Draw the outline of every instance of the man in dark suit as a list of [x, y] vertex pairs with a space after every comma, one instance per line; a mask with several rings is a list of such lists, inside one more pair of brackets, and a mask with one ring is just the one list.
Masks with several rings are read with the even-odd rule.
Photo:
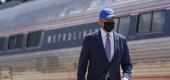
[[[84, 39], [81, 52], [78, 66], [77, 79], [78, 80], [131, 80], [131, 75], [132, 67], [131, 60], [129, 55], [129, 51], [125, 37], [117, 33], [112, 31], [114, 28], [114, 23], [115, 14], [113, 10], [109, 8], [104, 8], [106, 9], [101, 10], [99, 17], [99, 22], [101, 25], [100, 31], [92, 33], [86, 36]], [[121, 79], [120, 72], [120, 66], [122, 67], [123, 72], [123, 76]], [[86, 70], [87, 72], [87, 79], [85, 78], [86, 74]], [[87, 70], [88, 68], [88, 72]]]

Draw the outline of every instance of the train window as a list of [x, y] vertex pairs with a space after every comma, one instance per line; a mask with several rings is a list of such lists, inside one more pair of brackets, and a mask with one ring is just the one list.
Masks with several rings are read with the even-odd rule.
[[27, 38], [27, 42], [26, 47], [35, 47], [39, 46], [41, 41], [42, 31], [35, 31], [33, 32], [29, 32]]
[[61, 38], [61, 34], [58, 34], [58, 42], [60, 42]]
[[81, 33], [83, 32], [79, 31], [79, 39], [81, 39]]
[[76, 40], [76, 32], [74, 32], [73, 39]]
[[53, 35], [53, 40], [52, 40], [54, 44], [56, 41], [56, 35]]
[[139, 19], [138, 26], [136, 32], [139, 33], [146, 33], [150, 32], [150, 30], [151, 26], [150, 28], [151, 24], [152, 13], [144, 13], [146, 14], [142, 14], [140, 15], [138, 21]]
[[115, 20], [115, 24], [114, 31], [117, 32], [118, 24], [119, 19], [117, 17]]
[[70, 42], [72, 35], [71, 31], [69, 34], [68, 32], [68, 39]]
[[165, 21], [165, 12], [163, 11], [156, 11], [158, 12], [154, 12], [153, 14], [152, 27], [151, 32], [157, 32], [162, 31]]
[[119, 21], [119, 31], [118, 32], [123, 35], [126, 36], [128, 33], [130, 25], [130, 16], [125, 16], [127, 17], [121, 17]]
[[66, 33], [63, 33], [63, 41], [67, 40], [66, 39]]
[[4, 50], [5, 44], [5, 38], [4, 37], [0, 37], [0, 51]]
[[89, 29], [89, 33], [92, 33], [92, 29]]
[[83, 33], [83, 38], [86, 36], [87, 32], [85, 29]]
[[49, 37], [48, 35], [47, 42], [47, 43], [51, 43], [52, 39], [52, 38], [51, 34]]
[[96, 32], [100, 29], [96, 28], [95, 31]]
[[25, 35], [21, 34], [16, 34], [18, 35], [11, 35], [9, 38], [8, 43], [8, 47], [9, 51], [11, 49], [18, 49], [22, 47], [23, 41], [23, 36]]

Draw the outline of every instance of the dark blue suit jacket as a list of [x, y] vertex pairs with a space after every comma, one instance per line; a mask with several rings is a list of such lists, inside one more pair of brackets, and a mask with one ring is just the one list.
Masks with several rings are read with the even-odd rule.
[[[126, 40], [125, 39], [123, 36], [115, 32], [113, 33], [114, 41], [114, 54], [113, 58], [111, 62], [108, 61], [102, 41], [101, 32], [102, 31], [97, 31], [99, 32], [95, 32], [86, 36], [83, 42], [82, 48], [79, 60], [77, 76], [77, 80], [86, 80], [85, 77], [87, 71], [87, 80], [103, 80], [105, 77], [108, 70], [110, 70], [110, 76], [111, 80], [121, 80], [120, 73], [120, 65], [124, 71], [122, 72], [127, 74], [123, 76], [127, 78], [130, 80], [131, 76], [132, 65], [131, 62], [129, 54], [129, 52]], [[85, 70], [89, 69], [88, 70], [88, 71]]]

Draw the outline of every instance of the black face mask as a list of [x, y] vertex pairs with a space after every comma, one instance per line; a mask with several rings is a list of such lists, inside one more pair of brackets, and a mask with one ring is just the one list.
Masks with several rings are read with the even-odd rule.
[[114, 28], [115, 23], [113, 22], [104, 22], [104, 27], [103, 27], [105, 31], [109, 32], [113, 30]]

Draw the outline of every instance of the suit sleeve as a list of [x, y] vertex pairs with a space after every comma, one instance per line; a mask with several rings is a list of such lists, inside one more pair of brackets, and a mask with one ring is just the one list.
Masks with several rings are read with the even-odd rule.
[[88, 45], [88, 40], [86, 36], [85, 39], [84, 39], [81, 51], [79, 61], [77, 75], [77, 80], [85, 80], [85, 77], [87, 68], [88, 62], [90, 51]]
[[129, 53], [128, 44], [127, 46], [127, 42], [124, 38], [122, 41], [123, 45], [122, 44], [123, 48], [123, 56], [121, 62], [121, 66], [123, 70], [123, 77], [129, 79], [127, 80], [131, 80], [131, 75], [132, 71], [131, 73], [132, 69], [132, 65]]

